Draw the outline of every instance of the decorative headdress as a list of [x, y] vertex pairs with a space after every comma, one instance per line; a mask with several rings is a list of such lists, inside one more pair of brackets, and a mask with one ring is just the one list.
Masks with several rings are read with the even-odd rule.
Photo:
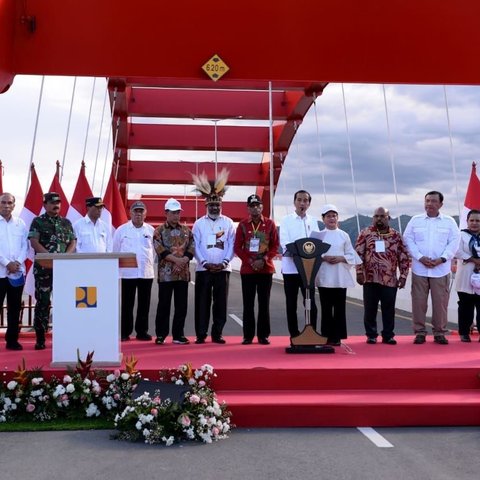
[[198, 175], [192, 174], [193, 183], [195, 187], [195, 191], [199, 192], [205, 199], [206, 204], [217, 202], [222, 202], [222, 198], [228, 188], [226, 184], [228, 180], [229, 172], [226, 168], [223, 168], [218, 175], [215, 181], [209, 181], [205, 172]]

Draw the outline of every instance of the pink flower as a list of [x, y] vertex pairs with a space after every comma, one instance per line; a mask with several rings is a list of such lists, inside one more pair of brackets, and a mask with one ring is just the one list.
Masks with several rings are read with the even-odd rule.
[[121, 374], [120, 370], [119, 369], [115, 369], [117, 370], [113, 370], [115, 371], [113, 372], [116, 378], [119, 378]]
[[184, 414], [182, 414], [178, 419], [178, 424], [179, 422], [182, 426], [186, 427], [190, 426], [191, 422], [191, 420], [188, 415]]
[[218, 428], [217, 427], [213, 427], [212, 429], [212, 433], [214, 436], [218, 436], [220, 432]]
[[155, 418], [158, 414], [158, 410], [156, 408], [152, 408], [150, 412], [152, 416], [153, 415]]
[[27, 403], [26, 410], [28, 413], [32, 413], [35, 409], [35, 405], [34, 405], [30, 403], [28, 405]]
[[200, 397], [198, 395], [194, 394], [189, 397], [189, 401], [193, 404], [198, 404], [200, 401]]

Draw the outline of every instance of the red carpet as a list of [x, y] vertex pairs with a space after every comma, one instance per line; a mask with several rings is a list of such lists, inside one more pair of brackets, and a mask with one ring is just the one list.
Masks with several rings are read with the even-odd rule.
[[[194, 368], [209, 362], [218, 374], [215, 384], [220, 399], [227, 401], [234, 414], [233, 422], [240, 426], [375, 426], [426, 425], [480, 425], [480, 343], [475, 335], [471, 344], [460, 343], [458, 336], [452, 335], [448, 346], [434, 344], [431, 335], [425, 345], [413, 345], [411, 336], [397, 336], [398, 345], [366, 345], [364, 337], [352, 337], [344, 342], [353, 352], [337, 346], [335, 354], [285, 354], [285, 348], [290, 344], [287, 337], [271, 337], [272, 345], [241, 345], [241, 337], [227, 337], [227, 345], [207, 344], [174, 345], [170, 343], [158, 347], [152, 342], [129, 341], [122, 344], [123, 355], [134, 355], [138, 360], [137, 367], [145, 377], [155, 380], [159, 369], [175, 367], [188, 361]], [[6, 380], [25, 357], [27, 368], [42, 366], [46, 375], [59, 369], [50, 369], [51, 353], [49, 349], [38, 352], [34, 350], [34, 337], [24, 333], [21, 340], [25, 350], [17, 353], [0, 348], [0, 367]]]

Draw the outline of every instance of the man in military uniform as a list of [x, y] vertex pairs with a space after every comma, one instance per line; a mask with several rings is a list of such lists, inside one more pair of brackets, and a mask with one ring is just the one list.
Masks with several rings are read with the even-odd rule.
[[[32, 247], [35, 253], [71, 253], [75, 251], [76, 241], [72, 225], [69, 220], [59, 215], [61, 198], [58, 193], [50, 192], [43, 195], [43, 202], [45, 213], [33, 219], [28, 236]], [[35, 295], [36, 302], [34, 316], [34, 325], [36, 336], [35, 350], [45, 350], [45, 334], [48, 328], [49, 313], [53, 280], [52, 269], [43, 267], [34, 261]]]

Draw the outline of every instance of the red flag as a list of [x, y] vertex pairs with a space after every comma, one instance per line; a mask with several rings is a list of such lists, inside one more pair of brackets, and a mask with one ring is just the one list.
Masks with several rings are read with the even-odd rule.
[[111, 226], [112, 237], [117, 228], [128, 221], [128, 217], [119, 190], [117, 182], [112, 168], [112, 170], [103, 199], [105, 206], [102, 212], [101, 218], [108, 224]]
[[[27, 230], [29, 230], [32, 220], [41, 213], [43, 206], [43, 195], [42, 188], [38, 179], [33, 163], [31, 165], [31, 177], [30, 186], [26, 195], [23, 209], [21, 211], [19, 216], [25, 223]], [[28, 257], [25, 263], [26, 269], [26, 281], [24, 289], [24, 292], [34, 297], [34, 285], [33, 270], [31, 267], [33, 263], [34, 255], [34, 250], [30, 247], [29, 250]]]
[[61, 199], [61, 203], [60, 214], [61, 216], [66, 217], [67, 213], [69, 209], [69, 203], [66, 196], [60, 183], [59, 174], [60, 167], [60, 163], [57, 159], [56, 166], [56, 172], [53, 179], [48, 192], [54, 192], [58, 193]]
[[475, 209], [480, 210], [480, 181], [476, 173], [476, 163], [472, 162], [472, 168], [470, 178], [466, 193], [462, 215], [460, 221], [460, 228], [462, 229], [467, 228], [467, 215], [470, 210]]
[[79, 176], [76, 185], [66, 217], [74, 224], [79, 219], [86, 215], [86, 207], [85, 202], [86, 198], [93, 197], [93, 194], [85, 174], [85, 164], [82, 160]]

